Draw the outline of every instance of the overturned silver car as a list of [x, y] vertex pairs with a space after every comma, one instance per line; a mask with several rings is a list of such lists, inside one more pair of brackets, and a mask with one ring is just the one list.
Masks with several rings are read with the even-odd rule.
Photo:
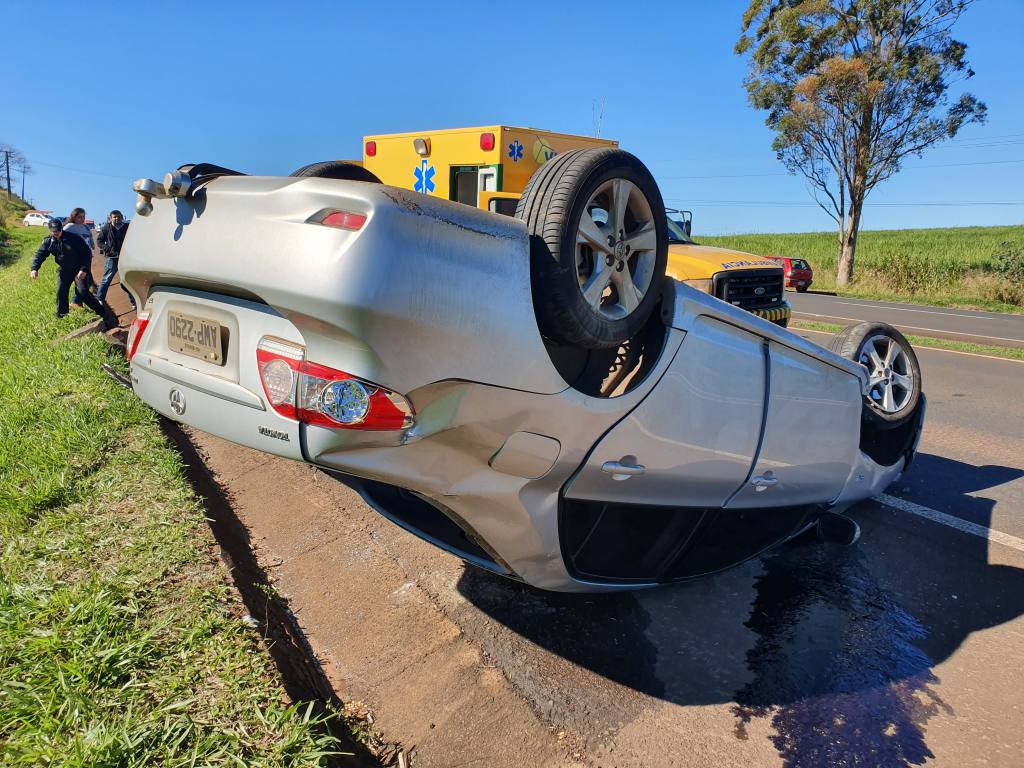
[[478, 566], [548, 589], [574, 591], [634, 588], [709, 574], [743, 561], [888, 486], [912, 460], [926, 407], [917, 362], [908, 342], [889, 326], [868, 323], [846, 330], [827, 351], [775, 325], [664, 276], [667, 241], [661, 196], [645, 167], [625, 152], [608, 149], [566, 152], [539, 169], [511, 218], [377, 183], [364, 170], [337, 161], [291, 177], [252, 177], [207, 164], [184, 166], [161, 182], [139, 180], [139, 208], [121, 255], [121, 277], [141, 308], [127, 343], [133, 389], [164, 416], [247, 446], [318, 466], [358, 490], [370, 505], [399, 525]]

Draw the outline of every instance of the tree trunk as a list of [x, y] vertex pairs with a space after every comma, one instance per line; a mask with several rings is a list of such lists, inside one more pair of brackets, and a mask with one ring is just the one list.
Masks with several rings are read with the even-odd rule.
[[841, 237], [836, 282], [838, 287], [845, 287], [853, 280], [856, 246], [861, 214], [862, 201], [851, 201], [850, 208], [845, 229], [841, 232]]

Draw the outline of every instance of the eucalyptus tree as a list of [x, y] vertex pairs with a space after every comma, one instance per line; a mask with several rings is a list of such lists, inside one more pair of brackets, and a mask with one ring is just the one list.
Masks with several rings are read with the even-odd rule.
[[857, 237], [865, 199], [876, 186], [898, 172], [904, 159], [956, 135], [965, 124], [985, 122], [986, 106], [969, 92], [950, 100], [949, 88], [973, 75], [966, 58], [966, 45], [952, 37], [952, 28], [974, 0], [752, 0], [745, 13], [736, 52], [749, 58], [749, 70], [744, 82], [753, 107], [767, 111], [766, 124], [776, 132], [772, 148], [790, 172], [804, 175], [815, 201], [837, 224], [839, 247], [837, 284], [846, 286], [853, 276]]

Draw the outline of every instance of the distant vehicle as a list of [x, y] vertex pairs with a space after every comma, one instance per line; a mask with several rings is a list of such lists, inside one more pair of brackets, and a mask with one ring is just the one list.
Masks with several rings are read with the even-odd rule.
[[777, 260], [748, 253], [699, 244], [691, 238], [692, 212], [666, 208], [669, 243], [669, 258], [666, 273], [671, 277], [785, 328], [791, 318], [791, 307], [784, 297], [784, 278]]
[[806, 292], [813, 282], [813, 272], [809, 263], [803, 259], [787, 257], [780, 257], [775, 260], [783, 265], [784, 271], [785, 286], [794, 288], [799, 292]]
[[88, 219], [86, 219], [84, 223], [86, 227], [87, 227], [91, 230], [95, 230], [96, 226], [94, 220]]
[[29, 212], [24, 218], [22, 223], [26, 226], [47, 226], [51, 217], [45, 214], [37, 212]]

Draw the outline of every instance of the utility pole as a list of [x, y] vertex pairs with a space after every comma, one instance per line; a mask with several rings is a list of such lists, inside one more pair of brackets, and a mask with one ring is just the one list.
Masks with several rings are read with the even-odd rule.
[[21, 199], [25, 201], [25, 179], [26, 171], [24, 165], [21, 167], [22, 173], [22, 178]]
[[10, 175], [10, 151], [5, 149], [5, 161], [6, 173], [7, 185], [8, 197], [10, 198], [12, 194]]

